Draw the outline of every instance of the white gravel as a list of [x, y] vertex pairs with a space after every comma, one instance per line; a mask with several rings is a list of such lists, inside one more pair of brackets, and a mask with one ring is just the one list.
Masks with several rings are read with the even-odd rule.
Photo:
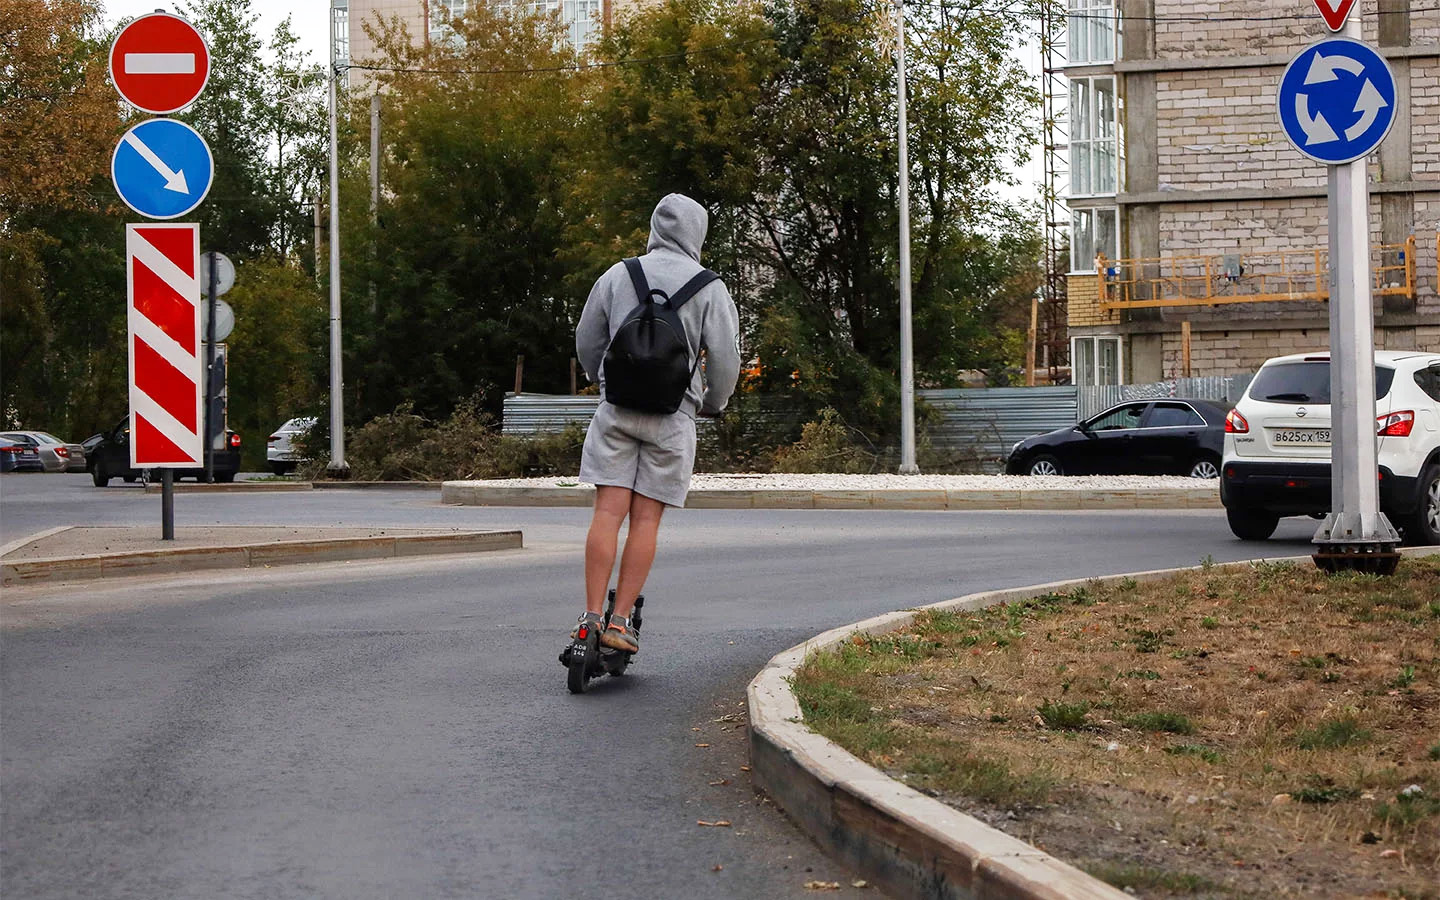
[[[1218, 488], [1218, 481], [1194, 479], [1181, 476], [1073, 476], [961, 475], [921, 475], [906, 476], [891, 474], [854, 475], [846, 474], [696, 474], [692, 480], [690, 490], [885, 491], [947, 490], [995, 491], [1000, 490], [1092, 491], [1101, 490]], [[537, 488], [555, 487], [574, 488], [582, 486], [575, 478], [543, 478], [472, 481], [464, 483], [498, 487]]]

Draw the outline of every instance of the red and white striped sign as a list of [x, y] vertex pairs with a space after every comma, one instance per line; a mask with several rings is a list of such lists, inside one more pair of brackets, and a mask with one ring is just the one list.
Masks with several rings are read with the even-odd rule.
[[126, 240], [131, 428], [130, 453], [132, 467], [164, 467], [191, 468], [203, 465], [202, 368], [200, 349], [199, 225], [193, 224], [126, 224]]

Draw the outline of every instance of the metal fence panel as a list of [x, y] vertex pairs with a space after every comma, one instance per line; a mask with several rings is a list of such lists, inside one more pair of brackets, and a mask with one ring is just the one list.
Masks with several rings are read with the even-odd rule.
[[560, 432], [573, 423], [587, 426], [598, 406], [599, 397], [592, 395], [507, 394], [503, 402], [502, 433], [509, 435], [524, 435], [540, 433]]
[[1078, 419], [1086, 419], [1120, 403], [1129, 401], [1170, 397], [1184, 397], [1232, 404], [1237, 401], [1254, 375], [1250, 373], [1225, 376], [1208, 376], [1181, 378], [1147, 384], [1091, 386], [1078, 388]]
[[1077, 421], [1076, 390], [1072, 385], [1022, 388], [978, 388], [917, 391], [917, 395], [939, 415], [939, 421], [927, 427], [926, 432], [931, 445], [938, 449], [960, 451], [972, 456], [980, 469], [987, 472], [999, 471], [1012, 445], [1028, 436], [1073, 425]]

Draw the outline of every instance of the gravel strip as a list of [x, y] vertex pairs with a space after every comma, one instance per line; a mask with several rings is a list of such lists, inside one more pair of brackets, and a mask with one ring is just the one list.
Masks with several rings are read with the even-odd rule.
[[[1219, 486], [1216, 481], [1196, 479], [1180, 476], [1074, 476], [953, 475], [835, 474], [696, 474], [691, 481], [690, 490], [880, 491], [955, 490], [995, 491], [1003, 490], [1085, 491], [1143, 489], [1190, 489]], [[576, 488], [582, 484], [572, 477], [548, 477], [543, 478], [467, 481], [463, 483], [493, 487], [518, 488]]]

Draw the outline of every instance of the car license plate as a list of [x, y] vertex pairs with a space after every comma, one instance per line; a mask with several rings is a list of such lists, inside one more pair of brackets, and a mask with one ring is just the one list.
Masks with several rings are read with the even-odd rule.
[[1329, 445], [1331, 438], [1329, 429], [1292, 429], [1274, 431], [1273, 440], [1274, 444], [1299, 445]]

